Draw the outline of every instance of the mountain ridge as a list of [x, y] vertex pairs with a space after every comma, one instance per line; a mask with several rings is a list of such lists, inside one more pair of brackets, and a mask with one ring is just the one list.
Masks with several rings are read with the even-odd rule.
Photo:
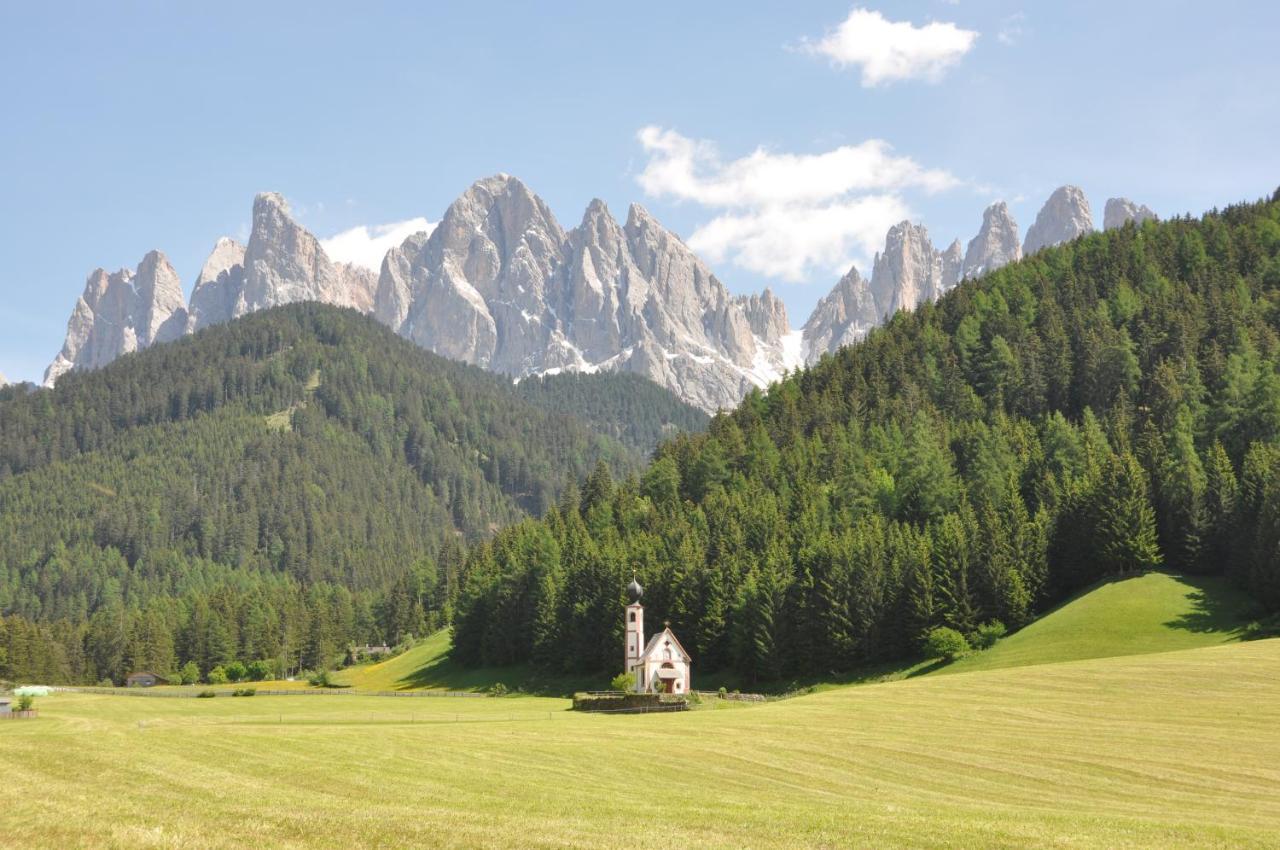
[[[98, 368], [118, 356], [271, 306], [315, 300], [366, 312], [427, 350], [519, 379], [568, 372], [621, 371], [644, 375], [708, 412], [733, 407], [751, 388], [762, 388], [860, 336], [895, 313], [936, 299], [964, 278], [983, 275], [1023, 255], [1027, 246], [1047, 247], [1093, 229], [1088, 203], [1080, 189], [1067, 185], [1052, 193], [1020, 248], [1016, 224], [1003, 201], [987, 207], [978, 233], [964, 249], [958, 239], [945, 249], [934, 247], [924, 225], [904, 220], [890, 229], [868, 280], [850, 269], [818, 303], [802, 327], [792, 329], [784, 305], [770, 289], [735, 297], [697, 255], [639, 204], [631, 204], [622, 223], [599, 198], [590, 201], [578, 225], [566, 231], [547, 204], [516, 177], [500, 174], [475, 182], [451, 204], [434, 230], [413, 234], [386, 252], [379, 272], [330, 259], [318, 239], [293, 219], [286, 199], [272, 191], [255, 196], [249, 242], [218, 238], [195, 281], [188, 306], [175, 271], [160, 252], [150, 252], [134, 271], [93, 272], [71, 314], [65, 344], [45, 374], [46, 387], [72, 369]], [[1106, 227], [1153, 217], [1155, 213], [1120, 197], [1108, 200]]]

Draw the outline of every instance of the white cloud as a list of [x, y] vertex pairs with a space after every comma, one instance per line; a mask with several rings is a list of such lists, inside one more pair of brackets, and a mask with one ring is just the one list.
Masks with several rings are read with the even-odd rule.
[[886, 232], [892, 225], [909, 217], [909, 209], [899, 197], [881, 194], [813, 206], [771, 207], [739, 213], [722, 214], [696, 229], [688, 240], [690, 247], [712, 263], [729, 261], [738, 266], [771, 277], [790, 282], [802, 282], [816, 269], [843, 273], [856, 258], [868, 258], [883, 246]]
[[875, 139], [817, 154], [777, 153], [761, 147], [739, 159], [723, 162], [714, 143], [688, 138], [675, 131], [649, 125], [637, 135], [650, 160], [636, 179], [647, 195], [692, 202], [716, 211], [714, 217], [694, 230], [687, 242], [712, 263], [727, 262], [754, 272], [792, 282], [805, 280], [813, 271], [844, 272], [855, 258], [865, 259], [881, 246], [887, 229], [911, 214], [899, 190], [912, 189], [933, 193], [959, 186], [961, 182], [944, 170], [926, 169], [909, 157], [895, 155], [887, 142]]
[[321, 240], [321, 245], [331, 259], [365, 267], [380, 272], [383, 258], [389, 249], [402, 243], [408, 236], [418, 232], [430, 232], [436, 225], [421, 216], [409, 220], [380, 225], [367, 226], [362, 225], [341, 232], [328, 239]]
[[651, 195], [666, 195], [714, 206], [746, 206], [783, 203], [811, 203], [843, 196], [849, 192], [914, 187], [936, 192], [958, 185], [956, 179], [944, 171], [925, 169], [908, 157], [893, 155], [887, 142], [875, 139], [818, 154], [804, 155], [774, 153], [760, 147], [747, 156], [723, 164], [713, 143], [690, 139], [674, 131], [648, 125], [639, 132], [639, 140], [651, 158], [638, 179], [643, 189]]
[[953, 23], [934, 22], [918, 27], [909, 22], [888, 21], [880, 12], [855, 7], [846, 19], [817, 42], [804, 41], [802, 47], [807, 52], [828, 57], [837, 67], [859, 66], [861, 70], [863, 87], [872, 87], [897, 80], [918, 79], [937, 81], [971, 49], [979, 35], [976, 31], [962, 29]]

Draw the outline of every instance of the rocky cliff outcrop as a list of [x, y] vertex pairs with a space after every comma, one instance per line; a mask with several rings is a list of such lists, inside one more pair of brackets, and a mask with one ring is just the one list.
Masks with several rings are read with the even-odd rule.
[[376, 283], [372, 274], [359, 272], [344, 264], [331, 262], [316, 237], [295, 222], [283, 197], [276, 193], [261, 193], [254, 200], [252, 232], [244, 253], [244, 285], [233, 307], [232, 317], [275, 306], [302, 301], [316, 301], [368, 311], [372, 310]]
[[98, 268], [89, 277], [82, 295], [78, 298], [68, 323], [67, 336], [62, 349], [46, 371], [43, 382], [52, 387], [60, 376], [73, 369], [91, 369], [105, 365], [120, 355], [142, 349], [156, 343], [177, 339], [186, 331], [188, 316], [180, 279], [166, 257], [157, 250], [147, 254], [135, 270], [122, 269], [112, 274]]
[[806, 362], [816, 362], [824, 354], [858, 341], [878, 323], [879, 315], [869, 285], [860, 275], [856, 267], [852, 267], [829, 294], [820, 300], [802, 329], [803, 353]]
[[218, 240], [198, 276], [192, 293], [190, 305], [190, 330], [228, 321], [234, 316], [237, 303], [244, 289], [244, 267], [245, 247], [232, 239], [224, 237]]
[[1138, 225], [1147, 220], [1154, 220], [1158, 218], [1154, 211], [1144, 205], [1139, 205], [1126, 198], [1111, 198], [1106, 201], [1104, 212], [1104, 230], [1109, 230], [1120, 227], [1131, 221]]
[[881, 319], [886, 319], [899, 310], [911, 310], [920, 304], [937, 298], [958, 281], [960, 269], [959, 247], [958, 242], [944, 253], [934, 247], [924, 226], [904, 221], [888, 230], [884, 251], [877, 254], [874, 261], [870, 287]]
[[963, 265], [963, 278], [976, 278], [1021, 258], [1022, 250], [1019, 241], [1018, 227], [1005, 202], [1001, 201], [990, 206], [984, 211], [982, 224], [977, 234], [968, 244]]
[[373, 310], [378, 276], [370, 270], [330, 260], [317, 238], [293, 220], [287, 202], [278, 193], [261, 193], [254, 200], [251, 236], [246, 247], [228, 238], [219, 239], [197, 278], [191, 301], [191, 330], [227, 321], [257, 310], [299, 301], [318, 301], [368, 312]]
[[3, 373], [0, 373], [0, 389], [6, 386], [10, 383]]
[[439, 353], [518, 377], [564, 371], [624, 370], [642, 373], [706, 410], [734, 406], [748, 389], [777, 378], [791, 363], [782, 341], [788, 330], [784, 307], [771, 293], [736, 300], [684, 243], [637, 204], [630, 208], [625, 225], [620, 225], [602, 201], [592, 201], [577, 228], [565, 233], [546, 204], [515, 177], [501, 174], [475, 183], [451, 205], [431, 235], [413, 235], [384, 259], [374, 303], [374, 315], [414, 342]]
[[1092, 215], [1089, 204], [1082, 190], [1075, 186], [1065, 185], [1054, 191], [1038, 214], [1035, 221], [1027, 232], [1022, 255], [1028, 256], [1043, 248], [1070, 241], [1093, 230]]

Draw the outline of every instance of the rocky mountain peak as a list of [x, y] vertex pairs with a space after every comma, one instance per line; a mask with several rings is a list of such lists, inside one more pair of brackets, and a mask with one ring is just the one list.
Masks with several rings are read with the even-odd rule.
[[939, 255], [940, 270], [939, 277], [941, 288], [940, 294], [954, 287], [962, 279], [963, 261], [963, 250], [960, 242], [957, 237], [946, 250]]
[[1139, 205], [1127, 198], [1109, 198], [1106, 202], [1104, 210], [1104, 230], [1110, 230], [1122, 226], [1131, 221], [1140, 226], [1145, 221], [1158, 219], [1156, 213], [1145, 205]]
[[1039, 212], [1033, 225], [1028, 229], [1023, 247], [1023, 255], [1028, 256], [1043, 248], [1070, 241], [1093, 230], [1092, 215], [1089, 204], [1082, 190], [1072, 185], [1065, 185], [1054, 191]]
[[785, 307], [782, 301], [774, 295], [770, 288], [766, 287], [762, 293], [739, 297], [735, 300], [744, 312], [753, 334], [765, 341], [774, 341], [779, 340], [791, 331]]
[[6, 387], [10, 383], [3, 373], [0, 371], [0, 388]]
[[639, 205], [632, 205], [622, 226], [599, 198], [589, 203], [578, 226], [566, 233], [545, 203], [516, 178], [498, 175], [474, 183], [451, 205], [430, 237], [414, 236], [386, 255], [379, 278], [374, 315], [416, 343], [442, 354], [519, 377], [570, 370], [616, 370], [640, 372], [665, 385], [689, 401], [710, 410], [734, 405], [750, 386], [768, 383], [785, 369], [782, 337], [787, 334], [785, 309], [772, 292], [736, 300], [685, 244]]
[[136, 351], [156, 343], [176, 339], [187, 330], [188, 316], [180, 279], [166, 257], [159, 250], [148, 253], [134, 270], [123, 269], [111, 274], [100, 268], [90, 274], [68, 322], [67, 336], [62, 349], [46, 371], [44, 381], [46, 386], [53, 386], [59, 377], [72, 369], [89, 369], [101, 367], [122, 354]]
[[984, 211], [982, 224], [977, 234], [969, 243], [965, 254], [962, 278], [976, 278], [1021, 258], [1023, 252], [1020, 246], [1018, 227], [1005, 202], [1001, 201], [991, 205]]
[[855, 265], [840, 280], [832, 291], [820, 300], [802, 329], [803, 353], [806, 362], [816, 362], [824, 354], [858, 341], [878, 323], [879, 316], [869, 284], [860, 275]]
[[316, 237], [295, 221], [283, 196], [274, 192], [263, 192], [254, 199], [252, 232], [243, 257], [244, 280], [231, 308], [231, 317], [237, 317], [258, 310], [299, 301], [319, 301], [369, 312], [373, 309], [377, 277], [371, 272], [346, 264], [331, 261]]
[[923, 302], [938, 297], [944, 290], [942, 257], [931, 242], [926, 227], [903, 220], [887, 232], [884, 250], [875, 257], [870, 287], [881, 318], [887, 318], [899, 310], [911, 310]]
[[198, 275], [191, 297], [189, 330], [229, 321], [233, 316], [235, 308], [244, 287], [244, 269], [245, 247], [234, 240], [224, 237], [218, 240]]

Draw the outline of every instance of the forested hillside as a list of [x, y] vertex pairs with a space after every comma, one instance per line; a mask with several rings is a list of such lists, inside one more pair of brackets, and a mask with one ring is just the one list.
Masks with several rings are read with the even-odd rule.
[[603, 373], [564, 373], [552, 376], [536, 376], [523, 379], [518, 384], [518, 394], [527, 401], [550, 411], [568, 414], [587, 424], [596, 432], [608, 435], [648, 456], [661, 442], [678, 434], [704, 431], [709, 421], [708, 415], [700, 409], [684, 402], [668, 390], [645, 377], [634, 373]]
[[924, 633], [942, 624], [966, 633], [993, 619], [1015, 629], [1071, 592], [1105, 575], [1158, 567], [1229, 575], [1273, 611], [1280, 605], [1280, 221], [1280, 192], [1272, 200], [1183, 219], [1097, 233], [963, 284], [938, 302], [898, 316], [866, 338], [714, 419], [708, 433], [667, 442], [638, 483], [617, 486], [603, 467], [541, 522], [524, 522], [470, 551], [455, 626], [456, 653], [463, 662], [569, 664], [617, 672], [623, 585], [637, 569], [652, 624], [669, 620], [703, 671], [729, 666], [759, 680], [829, 672], [917, 652]]
[[[319, 666], [350, 642], [395, 640], [447, 621], [464, 545], [556, 502], [565, 483], [578, 481], [599, 462], [620, 475], [640, 467], [643, 455], [555, 410], [557, 400], [514, 388], [510, 380], [429, 354], [356, 312], [307, 303], [264, 312], [119, 360], [99, 371], [67, 373], [53, 391], [6, 390], [0, 397], [0, 671], [0, 678], [94, 681], [142, 668], [165, 672], [194, 660], [202, 673], [233, 660], [275, 660], [287, 668]], [[650, 442], [669, 410], [679, 425], [691, 420], [670, 396], [642, 431]], [[608, 421], [626, 407], [615, 399], [590, 411], [602, 429], [624, 436], [631, 432]], [[586, 401], [565, 401], [564, 409], [585, 409]]]

